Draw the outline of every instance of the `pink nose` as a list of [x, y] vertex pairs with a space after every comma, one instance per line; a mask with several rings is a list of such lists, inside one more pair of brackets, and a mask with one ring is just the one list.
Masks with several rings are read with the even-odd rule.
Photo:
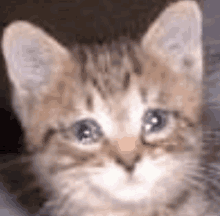
[[138, 162], [140, 159], [140, 155], [137, 150], [137, 138], [133, 137], [124, 137], [121, 139], [117, 139], [116, 138], [115, 143], [117, 150], [116, 156], [115, 158], [116, 162], [124, 167], [128, 172], [132, 172], [134, 170], [136, 162]]
[[122, 153], [130, 153], [136, 149], [136, 142], [137, 138], [133, 137], [124, 137], [121, 139], [117, 139], [115, 140], [116, 142], [117, 147], [119, 152]]

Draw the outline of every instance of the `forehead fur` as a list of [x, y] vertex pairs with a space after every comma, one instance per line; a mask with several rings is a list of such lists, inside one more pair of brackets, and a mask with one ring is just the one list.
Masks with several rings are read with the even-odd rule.
[[[96, 47], [96, 51], [93, 56], [92, 50], [88, 48], [74, 51], [73, 59], [83, 59], [80, 55], [84, 55], [83, 61], [78, 61], [77, 67], [70, 66], [70, 63], [64, 65], [64, 69], [58, 80], [54, 80], [50, 90], [43, 96], [42, 105], [45, 109], [56, 109], [60, 111], [61, 109], [72, 111], [76, 112], [76, 108], [81, 109], [88, 109], [89, 105], [91, 109], [95, 106], [99, 106], [94, 99], [97, 94], [103, 104], [109, 105], [119, 113], [124, 112], [125, 108], [123, 105], [123, 101], [131, 96], [131, 91], [136, 91], [132, 97], [142, 97], [141, 103], [145, 103], [153, 108], [162, 107], [174, 110], [178, 109], [184, 111], [186, 115], [191, 117], [195, 116], [195, 111], [199, 104], [200, 86], [189, 74], [178, 74], [174, 72], [166, 65], [157, 58], [149, 55], [142, 55], [140, 47], [133, 44], [132, 47], [127, 45], [119, 46], [120, 49], [125, 50], [124, 53], [120, 50], [116, 49], [111, 50], [106, 47]], [[153, 93], [156, 96], [153, 98]], [[118, 58], [114, 57], [115, 54]]]

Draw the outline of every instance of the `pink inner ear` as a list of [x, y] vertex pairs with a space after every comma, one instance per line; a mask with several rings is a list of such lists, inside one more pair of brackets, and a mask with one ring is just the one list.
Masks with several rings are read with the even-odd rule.
[[201, 39], [200, 36], [201, 33], [199, 29], [199, 25], [200, 25], [196, 19], [191, 17], [187, 20], [183, 20], [179, 18], [175, 19], [175, 21], [171, 22], [170, 22], [164, 26], [164, 28], [167, 33], [160, 39], [161, 43], [160, 46], [163, 46], [164, 43], [165, 45], [167, 41], [171, 43], [177, 43], [185, 45], [183, 46], [189, 45], [189, 41], [193, 41], [193, 44], [198, 45], [198, 41], [199, 43]]
[[3, 53], [7, 64], [9, 76], [12, 82], [16, 87], [20, 87], [31, 90], [38, 91], [39, 87], [47, 83], [51, 79], [51, 75], [63, 70], [62, 69], [64, 61], [69, 61], [69, 52], [61, 45], [54, 39], [49, 35], [42, 29], [32, 24], [25, 21], [15, 21], [8, 26], [4, 31], [3, 38]]
[[49, 59], [46, 58], [46, 55], [43, 54], [43, 50], [41, 50], [40, 44], [35, 40], [31, 41], [27, 39], [23, 38], [19, 38], [14, 42], [17, 42], [15, 46], [11, 48], [10, 58], [8, 60], [10, 63], [10, 67], [13, 69], [10, 72], [12, 77], [15, 77], [15, 81], [19, 83], [23, 87], [32, 89], [37, 88], [44, 83], [47, 83], [49, 79], [50, 74]]
[[[167, 8], [162, 13], [151, 26], [148, 31], [144, 36], [142, 42], [144, 49], [148, 50], [148, 47], [152, 45], [157, 47], [156, 50], [159, 54], [161, 50], [168, 51], [168, 54], [173, 52], [181, 55], [185, 54], [191, 50], [196, 49], [197, 45], [201, 43], [202, 16], [201, 11], [199, 7], [196, 2], [192, 2], [186, 1], [184, 2], [180, 1], [177, 3], [171, 4], [171, 6]], [[189, 47], [185, 49], [186, 46], [191, 46]]]

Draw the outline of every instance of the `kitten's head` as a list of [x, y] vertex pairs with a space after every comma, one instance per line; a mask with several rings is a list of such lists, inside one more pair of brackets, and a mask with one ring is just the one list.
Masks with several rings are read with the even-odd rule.
[[13, 85], [13, 104], [26, 132], [28, 150], [33, 152], [33, 170], [39, 178], [40, 182], [54, 192], [54, 196], [61, 200], [67, 199], [67, 203], [74, 202], [78, 209], [115, 209], [138, 209], [143, 212], [156, 212], [156, 206], [160, 205], [160, 209], [175, 208], [187, 201], [193, 191], [198, 185], [193, 184], [193, 173], [198, 173], [199, 162], [201, 149], [201, 128], [200, 123], [202, 72], [201, 13], [195, 1], [182, 1], [172, 5], [165, 10], [153, 24], [139, 42], [123, 41], [108, 45], [88, 47], [77, 46], [70, 50], [65, 48], [40, 28], [23, 21], [14, 22], [5, 30], [3, 38], [3, 50], [10, 79]]

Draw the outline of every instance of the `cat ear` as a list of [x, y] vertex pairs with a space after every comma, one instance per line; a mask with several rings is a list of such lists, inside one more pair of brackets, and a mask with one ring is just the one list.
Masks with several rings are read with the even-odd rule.
[[2, 43], [3, 54], [5, 58], [8, 74], [14, 90], [13, 93], [13, 105], [18, 115], [23, 122], [26, 119], [28, 103], [32, 103], [34, 98], [37, 98], [50, 84], [63, 69], [64, 65], [64, 62], [70, 61], [70, 55], [67, 50], [44, 31], [37, 27], [25, 21], [16, 21], [8, 26], [4, 31]]
[[3, 53], [5, 58], [9, 76], [13, 84], [16, 88], [25, 90], [38, 91], [41, 86], [48, 84], [51, 79], [51, 76], [53, 76], [61, 70], [62, 70], [62, 62], [69, 58], [69, 54], [65, 48], [64, 48], [57, 42], [45, 32], [39, 28], [27, 22], [23, 21], [16, 21], [7, 27], [3, 35], [3, 44], [2, 42]]
[[171, 5], [166, 9], [162, 13], [152, 25], [149, 29], [147, 33], [142, 37], [141, 45], [144, 51], [156, 54], [156, 55], [170, 66], [175, 72], [180, 73], [184, 73], [190, 70], [191, 75], [197, 80], [201, 82], [202, 80], [202, 61], [203, 57], [202, 50], [202, 14], [198, 4], [194, 1], [180, 1]]

